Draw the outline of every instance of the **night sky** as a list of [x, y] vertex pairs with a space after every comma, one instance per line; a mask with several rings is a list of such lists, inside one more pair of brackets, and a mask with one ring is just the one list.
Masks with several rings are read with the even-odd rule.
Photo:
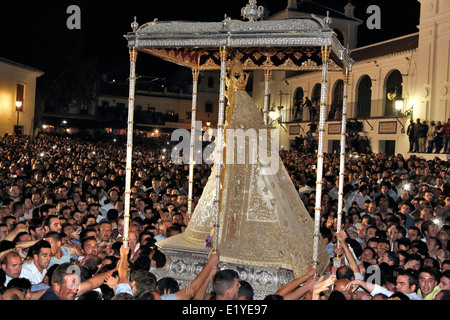
[[[222, 21], [225, 14], [233, 19], [243, 19], [240, 15], [241, 8], [248, 4], [247, 0], [208, 1], [204, 0], [178, 1], [157, 1], [153, 0], [141, 1], [132, 0], [122, 1], [88, 0], [79, 1], [53, 0], [37, 1], [25, 0], [20, 2], [10, 1], [2, 4], [0, 15], [0, 57], [8, 59], [34, 67], [45, 72], [56, 60], [60, 61], [75, 56], [94, 61], [99, 74], [107, 74], [109, 78], [125, 79], [129, 71], [129, 59], [126, 41], [123, 35], [132, 30], [130, 25], [136, 15], [139, 25], [156, 19], [161, 20]], [[359, 27], [358, 46], [365, 45], [418, 31], [419, 2], [415, 0], [351, 0], [355, 7], [355, 16], [365, 22]], [[160, 76], [175, 71], [178, 67], [149, 56], [139, 55], [137, 73], [152, 76]], [[381, 30], [369, 30], [365, 23], [370, 14], [366, 13], [367, 6], [377, 4], [381, 10]], [[69, 30], [66, 25], [66, 21], [71, 15], [65, 12], [70, 5], [78, 5], [81, 10], [81, 30]], [[288, 0], [259, 0], [257, 4], [266, 6], [272, 14], [285, 8]], [[341, 11], [349, 0], [317, 0], [315, 1]]]

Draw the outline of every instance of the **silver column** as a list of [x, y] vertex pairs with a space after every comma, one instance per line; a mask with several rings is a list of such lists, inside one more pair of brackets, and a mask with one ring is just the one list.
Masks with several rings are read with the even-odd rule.
[[123, 245], [128, 248], [129, 218], [130, 220], [130, 205], [131, 183], [132, 158], [133, 136], [133, 121], [134, 115], [135, 93], [136, 71], [136, 67], [137, 51], [135, 47], [131, 47], [129, 51], [130, 55], [130, 66], [129, 89], [128, 109], [127, 132], [127, 142], [126, 165], [125, 190], [124, 209], [124, 224]]
[[226, 72], [226, 62], [227, 56], [226, 47], [221, 47], [220, 50], [221, 63], [220, 76], [219, 110], [218, 113], [218, 122], [216, 144], [216, 190], [216, 196], [214, 200], [215, 212], [214, 236], [213, 245], [213, 252], [216, 253], [218, 244], [219, 222], [220, 205], [221, 191], [221, 174], [223, 163], [223, 151], [224, 129], [225, 98]]
[[347, 111], [348, 91], [349, 73], [349, 69], [345, 67], [344, 80], [343, 105], [342, 114], [341, 132], [340, 149], [340, 160], [339, 183], [338, 199], [337, 226], [337, 232], [341, 231], [341, 224], [343, 209], [343, 195], [344, 180], [345, 158], [345, 151], [346, 133]]
[[188, 202], [188, 217], [190, 221], [192, 213], [193, 186], [194, 159], [195, 145], [195, 137], [196, 139], [195, 130], [196, 115], [197, 103], [198, 87], [198, 83], [199, 69], [192, 69], [193, 81], [192, 105], [191, 124], [190, 150], [189, 169], [189, 179]]
[[269, 88], [270, 80], [272, 72], [271, 70], [266, 70], [264, 71], [265, 79], [265, 87], [264, 106], [264, 124], [267, 125], [268, 123], [269, 103]]
[[318, 269], [318, 255], [320, 236], [321, 203], [322, 198], [323, 170], [323, 146], [325, 121], [326, 103], [327, 84], [328, 62], [328, 58], [330, 53], [331, 47], [326, 45], [322, 47], [322, 75], [321, 98], [319, 117], [319, 135], [317, 155], [317, 172], [316, 189], [315, 212], [315, 216], [314, 220], [315, 224], [314, 237], [313, 265], [314, 269]]

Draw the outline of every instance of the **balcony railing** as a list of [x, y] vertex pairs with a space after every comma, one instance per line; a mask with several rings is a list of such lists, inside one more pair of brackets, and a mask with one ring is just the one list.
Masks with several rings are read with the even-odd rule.
[[[373, 100], [369, 102], [349, 102], [347, 105], [347, 118], [361, 119], [376, 118], [382, 118], [384, 117], [389, 118], [403, 116], [406, 110], [402, 110], [400, 113], [394, 109], [394, 101], [387, 101], [383, 99]], [[294, 108], [288, 108], [276, 112], [276, 116], [282, 123], [297, 122], [307, 122], [311, 121], [310, 116], [310, 112], [308, 109], [304, 109], [299, 112]], [[342, 119], [342, 106], [336, 105], [332, 108], [332, 105], [327, 105], [326, 107], [325, 120], [338, 120]], [[316, 112], [315, 122], [319, 120], [319, 109]]]

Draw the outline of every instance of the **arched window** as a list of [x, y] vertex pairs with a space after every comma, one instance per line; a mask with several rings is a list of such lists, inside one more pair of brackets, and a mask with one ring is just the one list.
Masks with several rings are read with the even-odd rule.
[[313, 88], [311, 95], [311, 99], [312, 101], [317, 100], [320, 104], [321, 92], [321, 85], [320, 83], [316, 83]]
[[394, 70], [390, 72], [386, 79], [385, 86], [384, 94], [385, 104], [385, 109], [384, 116], [391, 116], [395, 114], [395, 99], [402, 99], [402, 75], [399, 70]]
[[292, 114], [294, 118], [298, 120], [302, 120], [303, 109], [302, 109], [304, 94], [303, 88], [301, 87], [297, 87], [295, 91], [293, 101]]
[[342, 106], [343, 100], [343, 93], [344, 83], [341, 79], [337, 81], [336, 82], [334, 86], [332, 101], [332, 104], [334, 104]]
[[371, 112], [371, 108], [372, 82], [368, 75], [363, 75], [360, 79], [357, 90], [357, 95], [356, 118], [363, 118], [370, 117]]
[[328, 119], [340, 119], [342, 115], [343, 95], [344, 83], [342, 79], [341, 79], [337, 81], [336, 80], [333, 91], [332, 99], [328, 116]]
[[304, 93], [302, 87], [297, 87], [294, 94], [294, 99], [293, 104], [294, 108], [295, 108], [303, 103]]

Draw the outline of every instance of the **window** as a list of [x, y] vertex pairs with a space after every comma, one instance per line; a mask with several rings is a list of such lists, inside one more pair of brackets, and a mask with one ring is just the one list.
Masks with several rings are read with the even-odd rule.
[[337, 81], [336, 81], [333, 92], [332, 103], [333, 104], [338, 106], [342, 106], [343, 100], [343, 92], [344, 84], [343, 80], [339, 80]]
[[84, 114], [84, 115], [88, 114], [89, 110], [88, 105], [83, 103], [80, 106], [79, 112], [80, 114]]
[[295, 119], [301, 121], [303, 112], [302, 106], [304, 102], [303, 100], [304, 94], [302, 87], [297, 87], [294, 94], [293, 105], [292, 113]]
[[19, 108], [19, 111], [23, 111], [24, 95], [25, 86], [22, 84], [17, 84], [16, 91], [16, 101], [18, 101], [22, 102]]
[[391, 116], [395, 114], [395, 99], [402, 99], [402, 76], [399, 70], [393, 70], [386, 79], [385, 86], [384, 94], [385, 105], [385, 109], [384, 116]]
[[333, 92], [333, 94], [329, 112], [328, 119], [340, 119], [342, 116], [343, 98], [344, 84], [343, 80], [339, 79], [341, 80], [336, 81]]
[[301, 105], [303, 102], [304, 92], [302, 88], [303, 87], [297, 87], [294, 94], [294, 102], [293, 104], [295, 109], [297, 106], [301, 106]]
[[317, 83], [313, 88], [311, 96], [311, 100], [313, 101], [315, 100], [320, 101], [321, 93], [321, 84], [319, 83]]
[[371, 113], [371, 100], [372, 90], [371, 92], [372, 84], [371, 80], [368, 75], [364, 75], [360, 80], [358, 86], [357, 96], [356, 117], [361, 118], [369, 117]]
[[213, 103], [211, 103], [207, 102], [206, 104], [205, 102], [205, 112], [208, 113], [212, 113], [213, 111]]
[[211, 76], [212, 77], [208, 77], [208, 88], [214, 88], [214, 82], [215, 82], [213, 77]]

